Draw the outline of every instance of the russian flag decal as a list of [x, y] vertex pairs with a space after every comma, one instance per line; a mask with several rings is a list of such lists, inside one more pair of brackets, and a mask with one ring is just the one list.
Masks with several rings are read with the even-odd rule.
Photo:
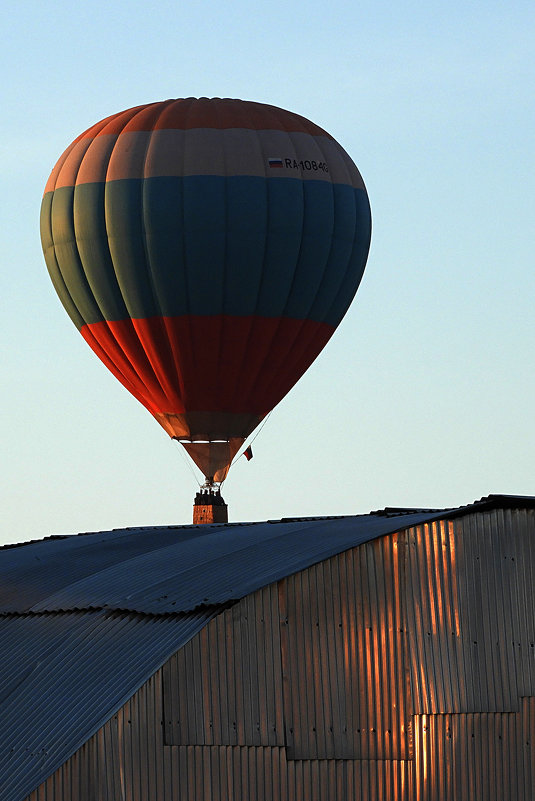
[[280, 158], [268, 158], [268, 164], [270, 168], [282, 168], [283, 166], [283, 160]]

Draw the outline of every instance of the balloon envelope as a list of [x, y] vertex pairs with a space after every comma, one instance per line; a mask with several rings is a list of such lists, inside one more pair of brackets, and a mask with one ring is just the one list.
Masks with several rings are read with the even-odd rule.
[[46, 185], [41, 212], [41, 240], [49, 273], [64, 307], [88, 344], [116, 377], [141, 402], [171, 436], [181, 440], [206, 475], [221, 481], [246, 437], [293, 386], [323, 348], [347, 310], [361, 280], [369, 248], [371, 228], [370, 206], [362, 179], [352, 160], [328, 133], [304, 118], [273, 106], [231, 99], [188, 98], [154, 103], [120, 112], [99, 122], [76, 139], [59, 159]]

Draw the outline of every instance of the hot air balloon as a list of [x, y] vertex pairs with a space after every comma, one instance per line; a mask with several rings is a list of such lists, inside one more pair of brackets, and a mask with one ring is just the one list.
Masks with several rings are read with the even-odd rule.
[[329, 133], [297, 114], [269, 105], [232, 99], [187, 98], [141, 105], [107, 117], [76, 138], [56, 163], [45, 188], [41, 212], [41, 239], [47, 267], [62, 304], [89, 346], [130, 393], [141, 402], [170, 436], [180, 442], [205, 475], [209, 486], [222, 481], [246, 438], [289, 391], [322, 350], [346, 312], [360, 283], [369, 249], [371, 226], [370, 206], [363, 181], [353, 161]]

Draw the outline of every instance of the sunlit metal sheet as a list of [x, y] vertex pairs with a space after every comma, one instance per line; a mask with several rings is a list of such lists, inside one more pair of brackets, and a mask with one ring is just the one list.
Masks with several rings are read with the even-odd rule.
[[524, 698], [518, 712], [477, 713], [415, 716], [415, 776], [418, 801], [482, 799], [486, 801], [531, 801], [535, 796], [533, 781], [533, 767], [535, 756], [535, 744], [525, 735], [532, 730], [535, 707], [535, 698]]
[[164, 665], [166, 743], [173, 745], [286, 745], [290, 759], [409, 759], [410, 701], [403, 626], [401, 580], [403, 565], [399, 565], [397, 534], [352, 549], [250, 595], [211, 622]]
[[397, 534], [351, 550], [299, 573], [280, 583], [281, 615], [285, 624], [281, 628], [282, 649], [286, 675], [284, 704], [287, 727], [288, 754], [294, 759], [408, 759], [410, 755], [410, 696], [405, 651], [401, 585], [404, 556], [399, 554]]
[[436, 521], [411, 528], [407, 534], [408, 570], [406, 606], [410, 647], [409, 651], [415, 710], [419, 714], [518, 711], [521, 696], [535, 694], [535, 512], [528, 509], [495, 509], [451, 520]]

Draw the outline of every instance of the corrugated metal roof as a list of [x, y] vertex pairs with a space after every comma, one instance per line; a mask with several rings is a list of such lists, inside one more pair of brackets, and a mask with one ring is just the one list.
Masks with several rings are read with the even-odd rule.
[[148, 665], [163, 664], [172, 652], [199, 631], [211, 617], [210, 611], [195, 614], [151, 617], [95, 611], [78, 613], [14, 616], [4, 617], [0, 622], [2, 649], [2, 677], [0, 683], [0, 797], [3, 801], [17, 801], [24, 798], [53, 772], [96, 731], [110, 718], [110, 705], [113, 712], [132, 695], [131, 688], [139, 686], [146, 680]]
[[352, 517], [287, 520], [263, 523], [129, 529], [53, 538], [0, 550], [0, 629], [2, 636], [0, 675], [0, 798], [4, 801], [21, 801], [86, 741], [166, 660], [229, 603], [275, 581], [350, 548], [389, 533], [435, 519], [503, 505], [535, 505], [535, 499], [489, 497], [471, 506], [447, 510], [392, 510]]
[[342, 518], [269, 522], [244, 525], [220, 525], [178, 528], [152, 528], [120, 530], [45, 540], [2, 552], [0, 567], [6, 578], [0, 588], [0, 612], [61, 611], [104, 608], [153, 614], [166, 614], [189, 611], [204, 605], [224, 604], [342, 551], [396, 530], [401, 524], [406, 527], [443, 515], [443, 512], [419, 512], [394, 516], [365, 515]]

